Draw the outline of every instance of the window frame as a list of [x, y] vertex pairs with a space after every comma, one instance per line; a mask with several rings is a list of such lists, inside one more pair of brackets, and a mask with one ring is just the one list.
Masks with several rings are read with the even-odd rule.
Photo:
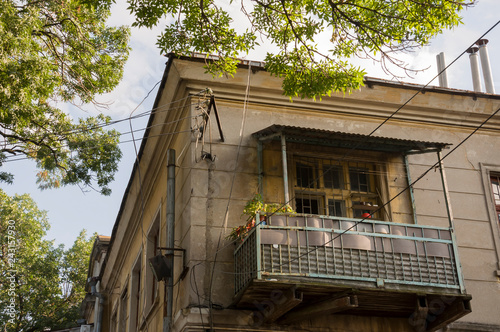
[[157, 212], [147, 232], [146, 243], [145, 275], [144, 287], [143, 292], [145, 298], [144, 300], [145, 306], [144, 311], [149, 314], [149, 313], [158, 301], [159, 291], [159, 282], [155, 278], [153, 272], [149, 266], [149, 258], [156, 256], [159, 252], [157, 248], [161, 246], [161, 235], [160, 231], [161, 227], [161, 206]]
[[491, 164], [480, 163], [480, 169], [482, 178], [486, 204], [487, 209], [487, 213], [489, 217], [492, 234], [497, 257], [497, 266], [496, 275], [500, 278], [500, 224], [498, 220], [498, 215], [496, 211], [496, 206], [491, 185], [491, 178], [492, 174], [500, 174], [500, 166]]
[[[125, 332], [129, 331], [128, 322], [129, 324], [130, 310], [130, 303], [129, 298], [130, 300], [130, 295], [128, 290], [129, 288], [128, 282], [127, 282], [121, 293], [120, 293], [118, 309], [118, 319], [117, 323], [118, 331]], [[127, 280], [128, 281], [128, 277]]]
[[[338, 154], [320, 154], [316, 153], [313, 155], [295, 149], [289, 155], [289, 173], [293, 177], [289, 180], [291, 193], [294, 198], [291, 203], [297, 211], [297, 198], [308, 199], [308, 196], [321, 198], [319, 201], [319, 215], [329, 215], [329, 200], [342, 202], [344, 216], [332, 215], [336, 217], [351, 218], [361, 218], [361, 216], [356, 217], [356, 213], [352, 208], [357, 197], [361, 201], [381, 206], [386, 197], [382, 195], [388, 191], [382, 187], [387, 187], [387, 175], [377, 175], [380, 171], [380, 164], [385, 162], [385, 157], [383, 153], [376, 153], [372, 156], [361, 156], [357, 155], [352, 158], [347, 159]], [[297, 163], [306, 165], [310, 164], [318, 169], [313, 170], [313, 174], [321, 175], [328, 167], [338, 167], [342, 175], [339, 180], [341, 188], [331, 188], [326, 186], [324, 176], [320, 176], [315, 187], [308, 190], [307, 188], [298, 186], [297, 173]], [[351, 174], [353, 169], [367, 169], [367, 175], [369, 187], [369, 192], [364, 191], [352, 190], [351, 185]], [[387, 216], [391, 221], [391, 216], [390, 211], [381, 211], [374, 214], [373, 218], [379, 220], [386, 220]]]
[[141, 304], [142, 294], [142, 263], [142, 249], [138, 255], [132, 267], [130, 281], [130, 303], [129, 307], [130, 311], [129, 316], [129, 331], [139, 331], [140, 321]]

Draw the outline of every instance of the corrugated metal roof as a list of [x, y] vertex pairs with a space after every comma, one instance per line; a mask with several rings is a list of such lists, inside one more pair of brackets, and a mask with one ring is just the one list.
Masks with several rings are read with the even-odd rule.
[[261, 140], [280, 139], [281, 134], [285, 136], [287, 142], [292, 142], [308, 144], [321, 145], [343, 148], [363, 150], [368, 150], [388, 152], [413, 153], [424, 153], [443, 149], [452, 144], [446, 143], [432, 142], [412, 140], [366, 135], [354, 133], [350, 133], [292, 126], [280, 125], [275, 124], [252, 134], [253, 136]]

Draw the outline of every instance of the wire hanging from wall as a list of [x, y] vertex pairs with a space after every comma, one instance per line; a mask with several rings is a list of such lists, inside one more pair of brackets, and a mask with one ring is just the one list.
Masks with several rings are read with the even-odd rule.
[[[211, 120], [209, 110], [211, 104], [211, 100], [213, 96], [212, 89], [207, 88], [203, 94], [198, 96], [198, 101], [195, 107], [195, 112], [197, 113], [195, 117], [196, 121], [193, 127], [193, 132], [196, 136], [195, 151], [195, 162], [197, 163], [203, 160], [208, 159], [214, 162], [215, 158], [212, 152], [212, 131]], [[205, 140], [207, 129], [209, 134], [208, 147], [209, 145], [209, 151], [205, 151]], [[201, 150], [198, 154], [198, 145], [201, 144]], [[198, 155], [200, 155], [200, 159], [198, 159]]]

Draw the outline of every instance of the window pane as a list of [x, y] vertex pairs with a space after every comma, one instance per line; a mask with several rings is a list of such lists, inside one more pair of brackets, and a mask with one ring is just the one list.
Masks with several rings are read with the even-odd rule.
[[351, 188], [352, 191], [365, 192], [370, 192], [369, 182], [369, 178], [368, 169], [351, 168], [349, 171], [350, 180]]
[[495, 203], [496, 205], [500, 205], [500, 177], [498, 176], [491, 176], [491, 183], [494, 197]]
[[298, 213], [313, 214], [319, 214], [319, 200], [314, 198], [296, 198], [296, 210]]
[[315, 174], [313, 166], [297, 162], [296, 165], [297, 181], [297, 185], [298, 187], [307, 188], [316, 188], [317, 179], [315, 179]]
[[336, 200], [332, 199], [328, 199], [328, 215], [333, 216], [342, 217], [346, 217], [345, 208], [345, 202], [343, 201]]
[[338, 166], [325, 165], [323, 168], [323, 172], [324, 184], [325, 188], [336, 189], [343, 189], [342, 169]]

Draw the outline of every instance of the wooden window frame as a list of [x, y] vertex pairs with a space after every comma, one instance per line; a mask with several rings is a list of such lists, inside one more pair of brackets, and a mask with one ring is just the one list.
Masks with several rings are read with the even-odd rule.
[[[289, 183], [293, 183], [294, 199], [292, 203], [296, 209], [297, 207], [296, 199], [308, 199], [308, 196], [320, 199], [319, 203], [320, 215], [329, 215], [329, 209], [328, 200], [330, 199], [343, 202], [344, 215], [341, 217], [350, 218], [361, 218], [361, 216], [356, 217], [356, 213], [353, 208], [354, 202], [362, 202], [369, 203], [373, 205], [381, 205], [382, 197], [377, 192], [381, 182], [376, 175], [378, 161], [372, 160], [361, 161], [347, 160], [340, 160], [323, 156], [310, 156], [297, 153], [292, 156], [291, 173], [294, 179]], [[317, 184], [312, 188], [299, 187], [299, 182], [297, 179], [297, 163], [304, 165], [309, 164], [316, 169], [311, 172], [318, 177], [318, 181], [311, 181]], [[356, 190], [352, 190], [351, 185], [351, 174], [353, 169], [367, 169], [368, 173], [368, 178], [369, 192]], [[330, 188], [325, 186], [324, 171], [330, 167], [338, 167], [341, 172], [341, 177], [339, 180], [341, 188]], [[384, 214], [380, 211], [373, 215], [374, 219], [383, 220]]]

